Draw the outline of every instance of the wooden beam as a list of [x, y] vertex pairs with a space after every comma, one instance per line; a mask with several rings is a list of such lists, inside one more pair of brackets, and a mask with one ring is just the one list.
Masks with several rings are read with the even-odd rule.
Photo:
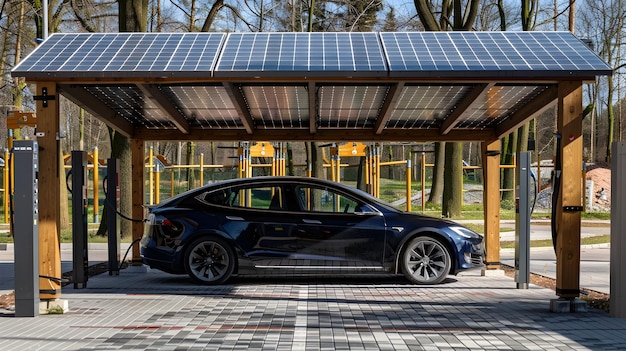
[[309, 130], [311, 134], [317, 133], [317, 110], [318, 112], [317, 105], [317, 88], [315, 82], [309, 82], [308, 85], [309, 109]]
[[[143, 140], [135, 139], [130, 139], [131, 155], [131, 172], [132, 176], [131, 191], [131, 199], [132, 205], [131, 214], [131, 218], [138, 220], [144, 218], [144, 198], [145, 194], [144, 190], [145, 166], [144, 168], [145, 158], [145, 144]], [[132, 241], [142, 238], [144, 227], [144, 223], [142, 222], [132, 221], [131, 225]], [[142, 265], [139, 245], [133, 245], [132, 257], [132, 265]]]
[[509, 134], [520, 127], [529, 120], [544, 112], [555, 104], [558, 98], [558, 86], [554, 85], [555, 86], [550, 86], [531, 101], [523, 106], [497, 127], [497, 138], [501, 138]]
[[482, 150], [483, 178], [484, 189], [483, 193], [484, 215], [484, 232], [486, 256], [485, 268], [488, 270], [500, 269], [500, 157], [500, 140], [489, 142], [483, 142], [481, 146]]
[[404, 86], [404, 82], [398, 82], [398, 83], [391, 85], [388, 92], [386, 97], [381, 107], [381, 111], [375, 124], [374, 128], [375, 134], [381, 134], [391, 116], [391, 113], [395, 107], [399, 96]]
[[116, 111], [111, 108], [89, 93], [80, 86], [72, 85], [64, 85], [58, 87], [61, 94], [103, 122], [108, 126], [119, 132], [126, 137], [131, 137], [134, 133], [134, 128], [130, 122], [118, 115]]
[[557, 235], [556, 242], [556, 248], [557, 268], [556, 273], [557, 281], [556, 294], [562, 298], [575, 298], [579, 296], [581, 218], [582, 204], [582, 180], [581, 173], [583, 160], [582, 119], [583, 110], [582, 103], [582, 81], [576, 82], [560, 82], [558, 88], [558, 107], [557, 130], [561, 138], [560, 146], [562, 167], [560, 186], [554, 191], [559, 191], [556, 206]]
[[44, 102], [40, 100], [36, 101], [36, 112], [38, 117], [37, 138], [39, 149], [39, 168], [38, 185], [39, 193], [38, 197], [39, 207], [39, 271], [40, 299], [45, 300], [57, 299], [61, 294], [61, 277], [62, 279], [60, 248], [60, 180], [65, 178], [65, 173], [61, 166], [61, 158], [57, 136], [59, 132], [60, 108], [55, 83], [37, 83], [37, 95], [42, 95], [43, 88], [47, 90], [47, 95], [55, 98], [55, 100], [47, 100], [47, 107], [44, 107]]
[[252, 117], [247, 107], [247, 105], [243, 96], [234, 86], [232, 83], [224, 82], [223, 85], [227, 93], [238, 113], [241, 118], [244, 128], [248, 134], [252, 134], [254, 130], [254, 122]]
[[481, 97], [484, 97], [487, 93], [495, 84], [495, 82], [478, 84], [459, 102], [459, 103], [449, 116], [445, 120], [442, 125], [440, 130], [442, 135], [449, 133], [469, 112], [473, 105], [481, 102]]
[[318, 129], [317, 133], [311, 134], [309, 129], [257, 129], [251, 134], [242, 129], [206, 129], [192, 128], [189, 134], [183, 134], [174, 129], [164, 130], [137, 129], [134, 137], [147, 141], [199, 141], [203, 140], [222, 141], [242, 140], [249, 141], [330, 141], [334, 142], [343, 141], [412, 141], [419, 142], [442, 141], [470, 141], [495, 140], [495, 129], [471, 130], [454, 130], [443, 136], [439, 134], [439, 129], [418, 130], [404, 129], [386, 129], [380, 134], [376, 134], [373, 129], [361, 129], [357, 131], [347, 132], [343, 129]]
[[140, 89], [146, 98], [151, 100], [156, 105], [157, 105], [182, 133], [187, 134], [189, 131], [190, 127], [189, 123], [184, 115], [170, 100], [166, 94], [158, 88], [158, 85], [148, 84], [137, 84], [136, 86]]

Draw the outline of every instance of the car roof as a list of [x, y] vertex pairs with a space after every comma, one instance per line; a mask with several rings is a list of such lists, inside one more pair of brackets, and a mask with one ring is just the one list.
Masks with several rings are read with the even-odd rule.
[[190, 195], [208, 191], [208, 192], [226, 187], [249, 184], [256, 184], [271, 183], [276, 184], [297, 183], [314, 184], [322, 186], [326, 186], [341, 190], [367, 200], [373, 200], [380, 203], [381, 201], [373, 197], [369, 194], [363, 191], [347, 185], [324, 179], [312, 177], [290, 176], [257, 176], [250, 178], [237, 178], [219, 181], [196, 188], [190, 190], [160, 202], [157, 206], [167, 206], [185, 198]]

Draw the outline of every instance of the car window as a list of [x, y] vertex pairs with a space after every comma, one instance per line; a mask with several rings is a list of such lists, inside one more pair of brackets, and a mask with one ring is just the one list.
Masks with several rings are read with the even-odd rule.
[[231, 195], [230, 189], [220, 189], [220, 190], [204, 193], [203, 193], [196, 197], [197, 199], [201, 201], [209, 204], [225, 206], [229, 206], [229, 200], [232, 194]]
[[284, 198], [281, 187], [277, 186], [261, 186], [257, 187], [244, 187], [233, 189], [231, 196], [229, 198], [229, 205], [235, 207], [241, 207], [257, 209], [281, 210], [285, 208]]
[[353, 213], [361, 207], [359, 202], [347, 196], [338, 193], [331, 189], [314, 187], [300, 186], [297, 190], [298, 198], [303, 209], [307, 211], [316, 212], [343, 213]]

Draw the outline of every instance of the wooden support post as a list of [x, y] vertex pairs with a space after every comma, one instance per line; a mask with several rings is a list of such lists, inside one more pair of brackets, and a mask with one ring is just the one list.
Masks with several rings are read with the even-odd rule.
[[558, 113], [557, 130], [561, 137], [560, 149], [562, 158], [561, 184], [556, 205], [556, 214], [557, 232], [556, 247], [557, 269], [556, 273], [557, 281], [556, 294], [562, 298], [575, 298], [579, 296], [581, 215], [582, 207], [582, 183], [581, 179], [582, 157], [582, 82], [577, 81], [559, 83], [558, 92]]
[[53, 300], [59, 298], [61, 294], [61, 277], [62, 279], [60, 248], [60, 181], [61, 173], [65, 179], [64, 170], [60, 169], [59, 154], [59, 142], [57, 138], [59, 131], [59, 106], [55, 83], [45, 82], [38, 82], [37, 87], [36, 105], [38, 118], [37, 135], [37, 140], [39, 147], [39, 171], [38, 175], [39, 195], [39, 268], [40, 300]]
[[483, 182], [484, 186], [483, 196], [484, 216], [484, 227], [486, 258], [486, 270], [494, 270], [500, 268], [500, 140], [482, 143]]
[[[132, 175], [131, 192], [131, 200], [132, 204], [131, 217], [136, 220], [143, 219], [144, 217], [144, 198], [145, 160], [145, 145], [143, 140], [137, 139], [130, 139], [131, 155], [131, 160], [132, 164], [131, 171]], [[142, 237], [144, 228], [144, 223], [139, 221], [133, 221], [131, 224], [131, 232], [133, 241]], [[132, 250], [132, 265], [142, 265], [142, 261], [140, 255], [140, 250], [139, 245], [133, 245]]]

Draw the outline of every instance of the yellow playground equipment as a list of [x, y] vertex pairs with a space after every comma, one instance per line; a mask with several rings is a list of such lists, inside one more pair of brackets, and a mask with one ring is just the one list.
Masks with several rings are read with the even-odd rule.
[[[242, 142], [238, 148], [238, 155], [239, 159], [238, 168], [238, 174], [239, 178], [249, 178], [253, 176], [253, 168], [258, 167], [270, 167], [270, 175], [275, 176], [282, 176], [286, 175], [286, 147], [285, 143], [280, 142], [273, 145], [268, 142], [257, 142], [253, 144], [248, 142]], [[252, 163], [252, 158], [271, 158], [271, 163]]]
[[341, 182], [341, 167], [346, 165], [341, 164], [341, 157], [351, 157], [355, 156], [362, 157], [366, 157], [365, 162], [365, 183], [367, 192], [376, 197], [380, 197], [380, 172], [381, 166], [406, 165], [406, 194], [407, 198], [406, 205], [406, 210], [411, 212], [411, 160], [381, 162], [381, 148], [379, 144], [366, 145], [360, 142], [350, 142], [339, 145], [333, 144], [330, 149], [330, 158], [331, 180]]

